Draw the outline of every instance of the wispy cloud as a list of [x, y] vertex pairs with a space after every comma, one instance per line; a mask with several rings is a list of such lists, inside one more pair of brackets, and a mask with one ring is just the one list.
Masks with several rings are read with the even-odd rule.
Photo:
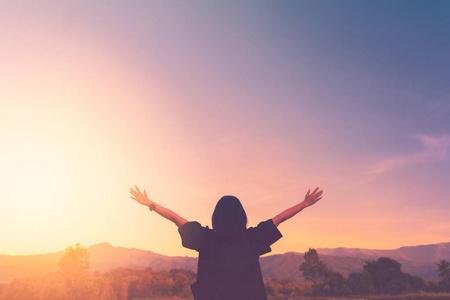
[[413, 153], [408, 155], [388, 158], [376, 163], [369, 168], [369, 174], [380, 174], [392, 171], [406, 166], [420, 164], [445, 160], [448, 156], [450, 145], [450, 135], [446, 135], [438, 137], [423, 135], [416, 135], [415, 137], [422, 143], [422, 149], [418, 152]]

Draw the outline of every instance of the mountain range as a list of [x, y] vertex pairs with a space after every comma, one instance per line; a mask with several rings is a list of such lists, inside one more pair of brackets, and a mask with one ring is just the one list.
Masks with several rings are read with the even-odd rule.
[[[377, 250], [354, 248], [317, 248], [320, 257], [329, 268], [346, 276], [353, 272], [361, 272], [362, 268], [366, 261], [373, 260], [383, 256], [395, 259], [402, 264], [402, 270], [412, 275], [421, 277], [427, 280], [439, 280], [436, 268], [436, 263], [443, 259], [450, 261], [450, 242], [437, 244], [405, 247], [392, 250]], [[168, 256], [149, 251], [132, 248], [116, 247], [106, 243], [102, 243], [87, 248], [90, 256], [90, 271], [103, 273], [119, 267], [141, 269], [150, 267], [156, 270], [180, 268], [196, 271], [197, 263], [197, 258], [192, 257]], [[47, 273], [58, 271], [58, 263], [64, 255], [64, 250], [55, 253], [34, 255], [0, 255], [0, 283], [7, 283], [16, 278], [41, 275]], [[265, 279], [275, 278], [293, 280], [303, 280], [299, 267], [304, 260], [303, 253], [293, 252], [283, 254], [269, 255], [259, 258], [263, 275]]]

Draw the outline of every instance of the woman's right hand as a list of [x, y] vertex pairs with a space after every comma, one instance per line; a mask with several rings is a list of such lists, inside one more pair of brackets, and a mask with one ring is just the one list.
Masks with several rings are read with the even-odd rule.
[[305, 205], [306, 206], [310, 206], [314, 204], [321, 199], [322, 199], [323, 190], [318, 191], [319, 189], [319, 187], [317, 187], [310, 195], [310, 190], [308, 190], [308, 191], [303, 202]]
[[136, 190], [132, 190], [134, 189], [130, 188], [130, 193], [134, 196], [130, 196], [130, 198], [138, 202], [143, 205], [148, 206], [150, 206], [153, 202], [149, 200], [149, 199], [144, 188], [144, 193], [141, 192], [137, 186], [135, 186]]

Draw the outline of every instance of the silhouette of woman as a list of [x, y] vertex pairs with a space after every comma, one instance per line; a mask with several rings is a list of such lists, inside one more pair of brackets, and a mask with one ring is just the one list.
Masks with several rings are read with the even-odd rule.
[[242, 205], [238, 198], [231, 196], [224, 196], [218, 202], [212, 216], [212, 223], [213, 229], [203, 227], [197, 222], [190, 222], [172, 211], [150, 200], [145, 190], [141, 192], [136, 185], [135, 190], [130, 188], [131, 198], [167, 219], [176, 224], [182, 239], [182, 245], [187, 248], [199, 251], [197, 280], [191, 287], [195, 300], [267, 300], [267, 298], [258, 257], [271, 251], [270, 246], [283, 236], [277, 228], [280, 223], [289, 219], [305, 208], [314, 204], [322, 198], [323, 191], [316, 188], [312, 193], [308, 191], [303, 201], [282, 212], [271, 219], [260, 223], [255, 227], [247, 228], [247, 217]]

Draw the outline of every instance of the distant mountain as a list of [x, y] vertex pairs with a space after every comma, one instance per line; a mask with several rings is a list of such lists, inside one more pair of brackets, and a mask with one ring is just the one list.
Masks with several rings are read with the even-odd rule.
[[[299, 267], [304, 261], [304, 253], [289, 252], [284, 254], [267, 256], [260, 259], [260, 263], [264, 278], [276, 278], [294, 280], [303, 280]], [[324, 261], [328, 267], [340, 273], [346, 277], [353, 272], [360, 272], [366, 260], [361, 258], [345, 257], [323, 255], [319, 255], [320, 259]]]
[[[102, 243], [87, 248], [90, 258], [90, 267], [89, 269], [92, 273], [97, 271], [103, 273], [113, 269], [121, 267], [126, 268], [143, 269], [149, 267], [158, 270], [180, 268], [196, 271], [197, 265], [197, 258], [189, 257], [171, 256], [167, 256], [148, 251], [133, 248], [115, 247], [107, 243]], [[41, 275], [42, 274], [54, 272], [58, 270], [58, 263], [64, 255], [65, 251], [60, 251], [55, 253], [34, 255], [0, 255], [0, 283], [7, 283], [16, 278]]]
[[[412, 275], [419, 276], [427, 280], [437, 280], [436, 263], [442, 259], [450, 260], [450, 243], [398, 248], [394, 250], [379, 250], [342, 248], [328, 249], [316, 248], [321, 258], [329, 267], [347, 277], [352, 272], [360, 272], [365, 262], [383, 256], [395, 259], [402, 264], [402, 270]], [[87, 248], [90, 255], [90, 272], [98, 271], [102, 273], [118, 267], [140, 269], [150, 267], [156, 270], [180, 268], [196, 271], [197, 265], [197, 258], [176, 256], [167, 256], [148, 251], [133, 248], [115, 247], [107, 243], [102, 243]], [[49, 254], [12, 256], [8, 255], [0, 255], [0, 283], [6, 283], [16, 278], [39, 275], [57, 271], [59, 262], [65, 251], [58, 252]], [[289, 252], [284, 254], [263, 256], [260, 261], [264, 278], [276, 278], [294, 280], [302, 280], [301, 273], [298, 268], [304, 260], [303, 253]]]
[[[375, 260], [381, 257], [388, 257], [396, 260], [402, 264], [402, 270], [407, 273], [424, 278], [426, 280], [438, 280], [439, 278], [436, 269], [436, 263], [443, 259], [450, 261], [450, 243], [441, 243], [437, 244], [401, 247], [393, 250], [378, 250], [354, 248], [317, 248], [316, 250], [326, 263], [326, 257], [339, 257], [340, 260], [346, 258], [359, 259], [363, 261], [361, 268], [367, 260]], [[339, 270], [344, 276], [345, 272]]]
[[90, 256], [90, 271], [98, 271], [102, 273], [120, 267], [140, 269], [151, 267], [156, 270], [179, 268], [196, 271], [197, 265], [197, 258], [192, 257], [170, 256], [161, 255], [151, 251], [147, 251], [134, 248], [130, 249], [122, 247], [115, 247], [107, 243], [100, 244], [94, 245], [87, 249]]
[[355, 248], [318, 248], [316, 249], [319, 254], [338, 256], [346, 256], [363, 258], [368, 259], [372, 259], [380, 257], [387, 257], [400, 260], [409, 261], [432, 262], [436, 262], [442, 259], [450, 259], [450, 243], [439, 243], [441, 244], [436, 244], [415, 246], [403, 247], [393, 250], [375, 250]]

